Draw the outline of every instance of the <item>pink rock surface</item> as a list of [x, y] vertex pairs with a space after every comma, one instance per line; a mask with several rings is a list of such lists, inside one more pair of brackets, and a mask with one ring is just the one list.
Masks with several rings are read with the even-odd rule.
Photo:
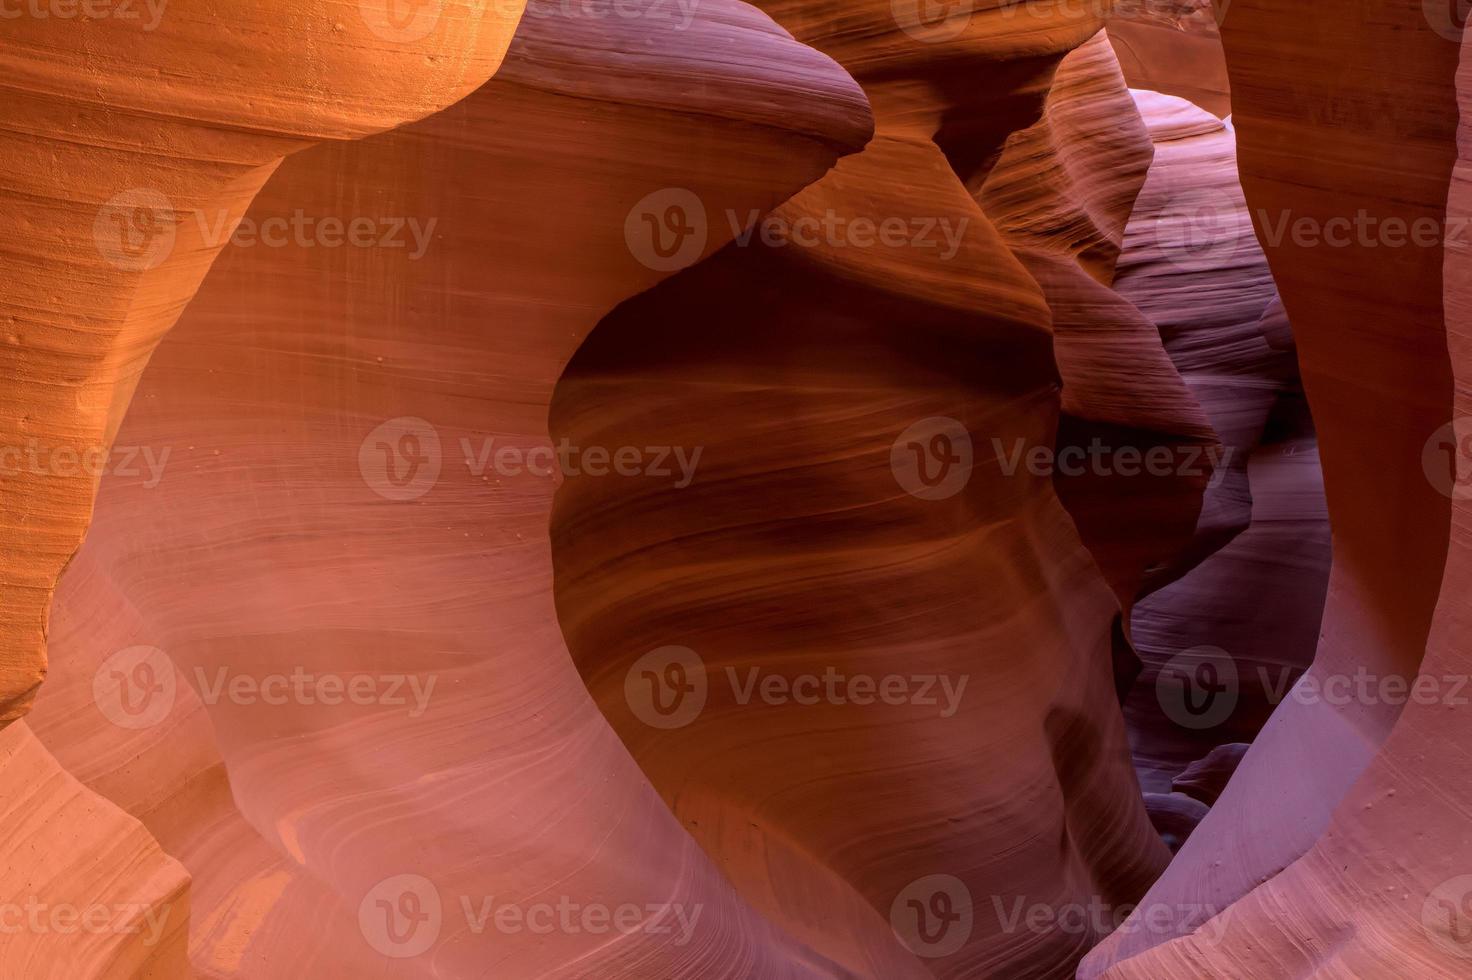
[[[1115, 5], [779, 0], [657, 4], [245, 0], [226, 9], [190, 0], [125, 12], [27, 0], [0, 49], [0, 205], [11, 234], [0, 349], [0, 978], [44, 978], [936, 978], [1463, 977], [1472, 963], [1465, 633], [1472, 359], [1472, 140], [1457, 127], [1472, 86], [1460, 25], [1438, 4], [1383, 0], [1354, 11], [1262, 0], [1125, 0]], [[1123, 472], [1125, 455], [1169, 470]]]
[[978, 200], [1043, 291], [1051, 312], [1063, 400], [1053, 477], [1059, 494], [1090, 551], [1127, 613], [1152, 567], [1172, 561], [1189, 540], [1196, 522], [1207, 473], [1162, 479], [1137, 466], [1132, 474], [1085, 464], [1097, 446], [1143, 458], [1152, 451], [1174, 455], [1191, 446], [1200, 455], [1216, 438], [1166, 355], [1157, 329], [1130, 303], [1111, 288], [1127, 222], [1155, 152], [1102, 33], [1062, 60], [1040, 122], [1014, 136], [983, 186]]
[[[1148, 791], [1166, 792], [1174, 775], [1224, 741], [1250, 741], [1314, 655], [1329, 566], [1329, 533], [1315, 440], [1298, 376], [1293, 339], [1237, 180], [1234, 131], [1229, 126], [1180, 99], [1142, 91], [1136, 97], [1156, 145], [1155, 161], [1132, 215], [1116, 277], [1117, 290], [1150, 318], [1160, 332], [1167, 352], [1218, 438], [1194, 540], [1155, 576], [1156, 591], [1139, 601], [1131, 616], [1132, 636], [1145, 667], [1126, 705], [1137, 761]], [[1216, 670], [1229, 681], [1232, 704], [1209, 705], [1193, 714], [1199, 670]]]
[[[265, 188], [218, 265], [142, 381], [117, 445], [171, 451], [160, 480], [147, 469], [106, 478], [86, 548], [69, 570], [55, 611], [54, 658], [63, 663], [33, 717], [47, 744], [91, 785], [139, 817], [196, 878], [191, 965], [202, 976], [482, 976], [794, 976], [833, 975], [822, 959], [751, 913], [661, 803], [591, 704], [564, 649], [552, 606], [545, 526], [554, 481], [531, 473], [470, 472], [484, 450], [545, 444], [545, 405], [562, 364], [603, 311], [661, 276], [626, 239], [626, 219], [644, 197], [682, 185], [709, 202], [711, 249], [729, 234], [719, 214], [772, 207], [868, 138], [868, 110], [855, 84], [826, 57], [797, 44], [756, 10], [735, 2], [705, 7], [688, 34], [652, 22], [528, 20], [501, 77], [449, 111], [385, 136], [296, 155]], [[400, 248], [321, 247], [315, 237], [269, 246], [270, 221], [300, 216], [399, 222]], [[301, 671], [319, 678], [377, 678], [384, 703], [280, 703], [218, 684], [265, 684]], [[438, 439], [437, 476], [378, 453], [405, 432]], [[573, 930], [494, 914], [572, 907]], [[587, 908], [638, 915], [627, 932], [581, 916]], [[96, 676], [150, 680], [158, 684], [96, 693]], [[409, 677], [395, 697], [382, 685]]]
[[1220, 38], [1220, 23], [1230, 12], [1230, 0], [1117, 0], [1111, 10], [1107, 26], [1109, 37], [1125, 75], [1132, 87], [1151, 90], [1187, 99], [1211, 113], [1224, 118], [1232, 111], [1227, 65]]
[[[1466, 848], [1446, 815], [1457, 793], [1437, 774], [1467, 709], [1439, 696], [1429, 706], [1382, 694], [1385, 679], [1410, 688], [1418, 676], [1431, 677], [1446, 696], [1446, 675], [1458, 673], [1444, 633], [1456, 620], [1454, 562], [1457, 531], [1449, 476], [1422, 462], [1452, 412], [1451, 378], [1460, 361], [1451, 318], [1458, 297], [1447, 269], [1458, 269], [1458, 247], [1443, 247], [1440, 234], [1415, 247], [1386, 245], [1384, 222], [1426, 223], [1441, 230], [1455, 150], [1456, 106], [1450, 97], [1458, 50], [1420, 3], [1376, 3], [1372, 17], [1351, 22], [1317, 9], [1304, 20], [1262, 0], [1233, 2], [1223, 33], [1231, 73], [1243, 185], [1296, 338], [1305, 390], [1314, 410], [1335, 554], [1320, 640], [1312, 668], [1248, 751], [1232, 781], [1145, 903], [1188, 904], [1222, 913], [1200, 930], [1139, 930], [1094, 952], [1080, 976], [1143, 977], [1216, 975], [1465, 976], [1463, 894], [1457, 872]], [[1303, 218], [1323, 233], [1359, 214], [1373, 218], [1374, 232], [1352, 235], [1342, 247], [1277, 229]], [[1371, 679], [1371, 694], [1336, 699], [1322, 693], [1361, 675]]]

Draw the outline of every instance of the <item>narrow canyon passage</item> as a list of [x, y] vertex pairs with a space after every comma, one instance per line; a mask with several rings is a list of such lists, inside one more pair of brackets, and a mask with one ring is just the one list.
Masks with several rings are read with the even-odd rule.
[[654, 0], [163, 3], [139, 11], [38, 2], [0, 18], [0, 119], [12, 168], [0, 187], [8, 227], [0, 468], [7, 573], [0, 577], [0, 978], [723, 978], [1464, 977], [1472, 960], [1472, 785], [1467, 784], [1462, 509], [1472, 452], [1465, 407], [1466, 182], [1458, 150], [1462, 28], [1434, 4], [1395, 0], [1308, 11], [1277, 0], [1063, 0], [935, 5], [909, 0]]

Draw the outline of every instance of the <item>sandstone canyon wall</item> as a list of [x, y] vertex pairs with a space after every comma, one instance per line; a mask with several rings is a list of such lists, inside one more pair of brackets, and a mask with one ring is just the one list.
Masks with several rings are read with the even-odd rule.
[[[1461, 680], [1465, 535], [1468, 190], [1457, 114], [1472, 92], [1454, 14], [1410, 0], [1303, 9], [1277, 0], [975, 3], [839, 0], [445, 0], [99, 6], [0, 6], [8, 268], [0, 439], [5, 574], [0, 579], [0, 977], [1012, 978], [1465, 976], [1472, 934]], [[1419, 682], [1445, 697], [1328, 696], [1350, 678]]]
[[[356, 138], [429, 114], [463, 97], [495, 71], [516, 25], [520, 7], [455, 1], [426, 32], [400, 36], [369, 16], [339, 18], [331, 11], [267, 2], [238, 3], [222, 24], [213, 5], [180, 3], [169, 18], [135, 7], [105, 15], [42, 6], [5, 12], [1, 117], [6, 173], [0, 195], [9, 230], [3, 316], [5, 489], [1, 502], [5, 575], [0, 580], [0, 720], [4, 721], [5, 836], [9, 844], [7, 914], [21, 912], [27, 925], [5, 930], [0, 958], [13, 976], [181, 975], [188, 914], [188, 878], [133, 819], [71, 778], [21, 720], [46, 674], [46, 640], [53, 590], [88, 526], [100, 468], [150, 354], [189, 301], [223, 242], [207, 243], [191, 216], [238, 217], [284, 156], [316, 141]], [[61, 908], [67, 930], [35, 917], [37, 905]], [[77, 939], [77, 910], [100, 912]]]

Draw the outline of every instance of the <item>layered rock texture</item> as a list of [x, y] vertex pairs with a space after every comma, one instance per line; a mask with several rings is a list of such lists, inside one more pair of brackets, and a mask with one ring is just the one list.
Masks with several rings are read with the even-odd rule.
[[[1080, 974], [1137, 977], [1214, 975], [1464, 976], [1468, 959], [1466, 842], [1457, 830], [1460, 792], [1441, 767], [1460, 753], [1457, 731], [1469, 717], [1452, 637], [1458, 620], [1456, 510], [1468, 460], [1457, 437], [1454, 379], [1466, 356], [1457, 343], [1458, 286], [1464, 259], [1462, 209], [1454, 187], [1460, 26], [1439, 6], [1383, 2], [1353, 26], [1326, 12], [1289, 31], [1281, 8], [1252, 0], [1233, 4], [1224, 26], [1243, 185], [1297, 341], [1301, 371], [1317, 428], [1335, 555], [1318, 650], [1311, 669], [1277, 711], [1175, 863], [1145, 902], [1198, 902], [1222, 912], [1206, 930], [1137, 930], [1091, 955]], [[1349, 81], [1346, 63], [1386, 74]], [[1308, 43], [1300, 30], [1322, 31], [1329, 44]]]
[[6, 379], [0, 434], [4, 449], [4, 575], [0, 579], [0, 721], [7, 722], [0, 826], [9, 845], [2, 969], [12, 976], [183, 976], [189, 918], [188, 877], [132, 817], [69, 776], [21, 721], [46, 674], [48, 621], [57, 580], [81, 542], [106, 456], [150, 355], [195, 292], [225, 239], [211, 240], [204, 219], [226, 224], [238, 218], [284, 156], [318, 141], [354, 139], [429, 114], [470, 93], [496, 69], [515, 29], [520, 7], [456, 1], [439, 5], [432, 29], [403, 35], [365, 17], [267, 2], [236, 4], [225, 22], [203, 4], [108, 8], [36, 5], [6, 12], [0, 128], [6, 133], [0, 200], [10, 230], [1, 313], [5, 326], [0, 368]]
[[1221, 39], [1221, 25], [1235, 0], [1115, 0], [1108, 18], [1108, 34], [1124, 73], [1132, 86], [1181, 97], [1220, 117], [1231, 112], [1231, 85]]
[[1465, 604], [1469, 295], [1467, 140], [1457, 121], [1472, 92], [1455, 13], [1407, 0], [1370, 0], [1359, 15], [1268, 0], [965, 4], [870, 0], [234, 3], [57, 4], [0, 11], [8, 281], [1, 302], [0, 978], [675, 978], [1460, 977], [1472, 962]]
[[[981, 171], [956, 165], [1027, 150], [989, 148], [961, 105], [908, 103], [899, 112], [876, 96], [876, 139], [759, 224], [757, 233], [623, 304], [597, 326], [564, 373], [552, 406], [552, 434], [582, 445], [702, 447], [701, 477], [687, 487], [581, 473], [561, 487], [551, 526], [559, 613], [572, 656], [603, 711], [677, 816], [758, 909], [849, 970], [870, 976], [898, 935], [904, 975], [968, 976], [1003, 965], [1041, 975], [1068, 968], [1098, 936], [1088, 931], [1040, 936], [1010, 928], [996, 907], [1132, 901], [1166, 860], [1138, 795], [1115, 699], [1109, 643], [1118, 606], [1044, 473], [1010, 469], [993, 444], [1051, 447], [1060, 410], [1048, 299], [987, 213]], [[1106, 228], [1117, 192], [1080, 185], [1040, 190], [1034, 207], [1099, 211]], [[1077, 72], [1102, 76], [1094, 92], [1130, 104], [1106, 46], [1095, 43]], [[1059, 143], [1026, 162], [1062, 182], [1070, 130], [1053, 118]], [[941, 147], [918, 124], [949, 112], [958, 137]], [[810, 248], [782, 238], [786, 231], [823, 225], [839, 231]], [[800, 691], [805, 677], [839, 685], [842, 693], [808, 704]], [[904, 233], [864, 246], [855, 229], [894, 224]], [[852, 684], [867, 677], [897, 692], [877, 699]], [[1005, 854], [975, 844], [1001, 832], [1014, 842]], [[917, 81], [937, 69], [915, 49]], [[982, 32], [954, 43], [995, 44]], [[1149, 155], [1141, 132], [1133, 157]], [[921, 240], [931, 228], [955, 237]], [[1082, 277], [1074, 255], [1057, 252]]]

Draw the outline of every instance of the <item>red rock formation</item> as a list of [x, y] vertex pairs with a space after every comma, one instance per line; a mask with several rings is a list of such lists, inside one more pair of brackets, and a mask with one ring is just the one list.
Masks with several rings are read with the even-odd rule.
[[[1465, 837], [1467, 476], [1472, 346], [1471, 138], [1454, 144], [1459, 28], [1437, 4], [1375, 0], [1358, 17], [1264, 0], [1144, 0], [1102, 17], [1069, 4], [710, 0], [698, 7], [535, 6], [494, 82], [520, 6], [476, 0], [235, 5], [225, 14], [180, 0], [177, 10], [0, 13], [6, 22], [1, 207], [15, 230], [0, 352], [0, 511], [8, 531], [0, 597], [0, 977], [1065, 977], [1466, 976], [1472, 955], [1472, 854]], [[1112, 458], [1075, 476], [1019, 459], [1098, 446]], [[1127, 476], [1117, 464], [1161, 450], [1182, 467]], [[1363, 676], [1374, 691], [1334, 697]]]
[[1060, 497], [1125, 610], [1122, 634], [1128, 632], [1128, 611], [1144, 585], [1148, 571], [1176, 560], [1192, 539], [1210, 469], [1163, 473], [1144, 466], [1146, 459], [1204, 457], [1216, 444], [1215, 435], [1162, 347], [1159, 331], [1131, 303], [1109, 288], [1128, 220], [1154, 151], [1102, 33], [1063, 60], [1040, 122], [1013, 137], [978, 199], [1044, 293], [1052, 314], [1055, 356], [1063, 385], [1063, 412], [1052, 471]]
[[6, 331], [0, 368], [13, 382], [7, 389], [0, 442], [42, 458], [10, 475], [4, 517], [16, 555], [1, 588], [0, 722], [23, 715], [44, 675], [44, 618], [56, 578], [81, 541], [97, 479], [85, 462], [106, 451], [149, 354], [192, 295], [224, 240], [211, 240], [205, 215], [224, 223], [238, 219], [281, 158], [317, 140], [356, 138], [433, 112], [468, 93], [496, 70], [519, 15], [521, 5], [435, 0], [429, 32], [398, 33], [371, 17], [297, 11], [284, 3], [255, 0], [234, 6], [226, 22], [182, 5], [119, 8], [116, 16], [8, 15], [3, 71], [6, 188], [0, 201], [20, 235], [9, 265], [14, 279], [2, 302]]
[[1222, 118], [1231, 112], [1230, 84], [1219, 29], [1222, 18], [1230, 12], [1230, 0], [1116, 0], [1108, 20], [1108, 34], [1126, 78], [1134, 88], [1156, 91], [1187, 99]]
[[[1449, 100], [1458, 48], [1433, 28], [1421, 3], [1376, 2], [1371, 16], [1351, 23], [1321, 8], [1292, 15], [1265, 0], [1235, 0], [1224, 25], [1243, 184], [1298, 343], [1304, 386], [1314, 411], [1334, 540], [1334, 558], [1320, 642], [1313, 667], [1261, 733], [1222, 795], [1145, 903], [1230, 911], [1200, 929], [1138, 930], [1091, 955], [1079, 975], [1092, 977], [1131, 953], [1153, 947], [1106, 972], [1116, 977], [1279, 974], [1460, 976], [1466, 972], [1454, 937], [1462, 933], [1456, 866], [1465, 850], [1445, 830], [1439, 751], [1467, 710], [1443, 703], [1424, 708], [1382, 693], [1381, 680], [1413, 685], [1419, 669], [1436, 679], [1456, 662], [1422, 658], [1428, 642], [1446, 652], [1445, 630], [1457, 619], [1456, 599], [1448, 602], [1449, 501], [1422, 469], [1423, 452], [1449, 415], [1452, 399], [1442, 283], [1444, 205], [1454, 152], [1455, 105]], [[1325, 685], [1371, 677], [1371, 696], [1324, 697]], [[1435, 231], [1417, 242], [1406, 233], [1419, 224]]]
[[[1127, 232], [1116, 285], [1160, 330], [1167, 352], [1222, 441], [1211, 464], [1196, 461], [1212, 475], [1193, 543], [1155, 576], [1159, 590], [1139, 602], [1132, 615], [1133, 639], [1146, 666], [1125, 708], [1133, 728], [1136, 760], [1148, 791], [1166, 792], [1174, 775], [1224, 741], [1250, 741], [1314, 655], [1330, 556], [1314, 438], [1297, 375], [1292, 338], [1237, 180], [1234, 138], [1229, 126], [1180, 99], [1139, 92], [1140, 105], [1156, 143], [1156, 156]], [[1196, 715], [1191, 707], [1197, 670], [1218, 670], [1231, 683], [1230, 700]]]
[[1249, 747], [1246, 743], [1228, 743], [1213, 749], [1206, 757], [1193, 763], [1172, 781], [1172, 790], [1201, 801], [1209, 806], [1215, 803]]
[[[28, 923], [4, 951], [4, 968], [28, 976], [180, 976], [188, 914], [187, 877], [130, 818], [70, 780], [16, 721], [27, 712], [45, 675], [47, 622], [56, 581], [82, 541], [103, 461], [150, 353], [190, 299], [224, 241], [211, 241], [201, 217], [236, 220], [283, 157], [317, 140], [357, 138], [427, 114], [462, 97], [496, 70], [520, 12], [520, 4], [436, 3], [431, 29], [406, 37], [371, 19], [254, 0], [221, 12], [198, 5], [37, 5], [4, 11], [6, 38], [0, 57], [0, 129], [5, 133], [0, 206], [13, 233], [7, 252], [8, 285], [1, 302], [0, 374], [6, 379], [0, 410], [1, 519], [5, 532], [0, 594], [0, 724], [12, 723], [7, 783], [37, 787], [9, 795], [0, 829], [19, 894], [56, 910], [128, 905], [132, 912], [100, 931]], [[151, 916], [168, 924], [143, 941], [131, 926]]]
[[5, 827], [6, 860], [0, 878], [5, 929], [0, 930], [0, 964], [6, 977], [187, 977], [186, 943], [190, 920], [189, 877], [177, 861], [166, 855], [141, 824], [82, 785], [44, 748], [24, 721], [0, 729], [0, 826]]
[[[684, 186], [709, 203], [708, 251], [730, 237], [722, 213], [770, 208], [868, 139], [868, 112], [857, 86], [827, 58], [798, 44], [754, 9], [733, 2], [704, 5], [693, 23], [529, 17], [501, 76], [449, 111], [380, 138], [304, 151], [282, 167], [143, 378], [118, 444], [169, 453], [157, 481], [141, 456], [106, 478], [87, 546], [66, 575], [55, 615], [55, 670], [33, 718], [47, 746], [92, 787], [136, 815], [195, 878], [191, 964], [202, 976], [477, 976], [489, 966], [508, 976], [832, 976], [823, 960], [751, 913], [673, 819], [595, 710], [564, 652], [552, 606], [545, 526], [554, 480], [480, 455], [544, 445], [546, 403], [562, 363], [602, 313], [663, 275], [639, 261], [639, 201]], [[249, 686], [301, 671], [319, 678], [410, 677], [434, 689], [402, 687], [402, 703], [275, 703]], [[430, 430], [438, 436], [438, 475], [376, 450]], [[575, 932], [479, 915], [574, 905]], [[327, 220], [372, 221], [369, 246], [325, 237]], [[148, 668], [159, 690], [94, 688], [94, 678], [144, 679]], [[631, 928], [579, 917], [588, 909], [639, 913]], [[388, 920], [386, 911], [429, 911], [439, 897], [437, 921]]]
[[[1131, 901], [1165, 863], [1128, 764], [1110, 664], [1111, 627], [1119, 608], [1052, 489], [1051, 474], [1007, 470], [991, 443], [1053, 446], [1059, 385], [1045, 296], [977, 202], [1007, 135], [981, 98], [1038, 116], [1051, 66], [1040, 56], [1006, 63], [1022, 86], [947, 98], [966, 64], [980, 66], [1008, 40], [1000, 13], [974, 18], [929, 52], [901, 36], [864, 34], [869, 10], [827, 24], [769, 5], [800, 37], [837, 56], [865, 86], [876, 109], [876, 140], [773, 213], [756, 234], [623, 304], [595, 328], [557, 386], [552, 432], [582, 446], [676, 446], [701, 453], [699, 477], [684, 486], [585, 473], [563, 484], [552, 519], [558, 610], [571, 653], [599, 705], [674, 812], [757, 909], [842, 967], [867, 977], [896, 934], [914, 956], [879, 976], [1051, 975], [1069, 969], [1098, 936], [1089, 929], [1038, 937], [997, 910]], [[1112, 182], [1077, 180], [1063, 198], [1122, 228], [1129, 195]], [[896, 222], [904, 230], [951, 228], [958, 233], [951, 250], [907, 235], [851, 237]], [[1078, 245], [1086, 260], [1108, 265], [1104, 235]], [[1060, 20], [1055, 58], [1080, 39]], [[841, 230], [804, 246], [795, 235], [819, 227]]]

